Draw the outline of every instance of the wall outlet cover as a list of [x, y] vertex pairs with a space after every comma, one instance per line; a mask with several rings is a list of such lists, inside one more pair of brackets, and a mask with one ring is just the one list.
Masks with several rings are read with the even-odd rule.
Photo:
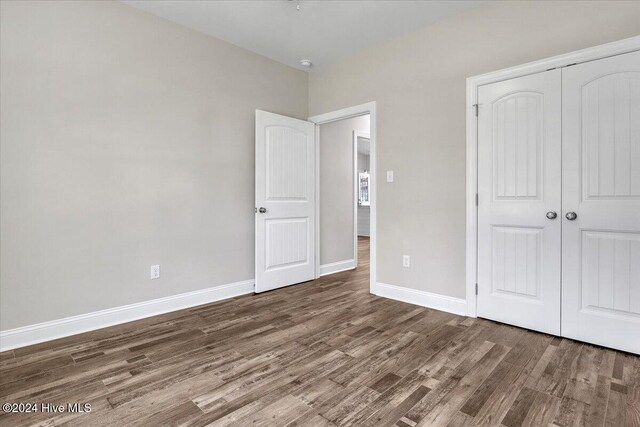
[[158, 265], [152, 265], [150, 268], [150, 279], [159, 279], [160, 277], [160, 266]]

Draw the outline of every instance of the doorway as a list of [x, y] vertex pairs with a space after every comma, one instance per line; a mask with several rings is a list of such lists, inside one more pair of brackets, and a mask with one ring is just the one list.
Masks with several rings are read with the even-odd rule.
[[[358, 259], [356, 187], [357, 157], [353, 156], [352, 129], [348, 134], [345, 158], [338, 156], [336, 160], [347, 163], [346, 173], [347, 177], [346, 185], [325, 182], [321, 187], [327, 192], [324, 197], [320, 194], [321, 184], [320, 174], [322, 165], [332, 168], [332, 159], [321, 160], [319, 137], [321, 125], [339, 125], [350, 119], [362, 121], [366, 119], [366, 127], [358, 130], [369, 136], [369, 174], [366, 189], [369, 206], [369, 242], [366, 249], [369, 267], [369, 290], [373, 293], [376, 282], [376, 256], [375, 101], [310, 118], [306, 121], [262, 111], [256, 109], [256, 147], [255, 238], [255, 292], [259, 293], [311, 280], [322, 275], [356, 268]], [[321, 269], [321, 212], [320, 201], [324, 199], [327, 213], [332, 213], [337, 205], [332, 204], [331, 197], [335, 194], [346, 194], [346, 218], [350, 253], [345, 260], [324, 265], [325, 271]], [[331, 248], [331, 239], [324, 238], [325, 243], [330, 249], [330, 254], [337, 253], [345, 248]], [[340, 175], [342, 171], [337, 169], [335, 174], [331, 170], [324, 175], [330, 178]], [[333, 232], [341, 228], [329, 226], [325, 229]], [[341, 221], [345, 220], [345, 215], [338, 215]], [[326, 215], [325, 221], [332, 216]]]
[[[357, 268], [359, 264], [364, 268], [369, 267], [369, 288], [372, 293], [375, 288], [376, 278], [376, 194], [375, 101], [313, 117], [308, 120], [317, 124], [316, 138], [318, 142], [318, 169], [317, 190], [318, 198], [317, 245], [316, 249], [318, 270], [317, 277]], [[362, 198], [357, 146], [360, 140], [363, 146], [368, 145], [368, 162], [362, 185]], [[362, 220], [368, 219], [368, 230], [359, 230], [358, 209], [366, 205], [367, 216], [363, 216]]]
[[[319, 173], [320, 185], [320, 221], [320, 275], [324, 276], [357, 268], [357, 256], [359, 228], [358, 220], [366, 208], [367, 220], [370, 202], [369, 193], [369, 147], [370, 116], [366, 114], [319, 125], [318, 139], [320, 163]], [[363, 151], [367, 146], [367, 155], [358, 153], [358, 144]], [[360, 165], [364, 160], [368, 161], [366, 165]]]

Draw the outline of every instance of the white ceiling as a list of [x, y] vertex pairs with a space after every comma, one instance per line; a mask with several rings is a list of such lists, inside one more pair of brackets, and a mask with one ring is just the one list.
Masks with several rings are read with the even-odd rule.
[[127, 4], [247, 49], [288, 65], [301, 69], [299, 61], [303, 59], [312, 59], [315, 69], [346, 58], [366, 48], [379, 44], [429, 25], [446, 17], [479, 5], [483, 1], [350, 0], [299, 0], [300, 10], [296, 10], [296, 0], [133, 0], [121, 0]]

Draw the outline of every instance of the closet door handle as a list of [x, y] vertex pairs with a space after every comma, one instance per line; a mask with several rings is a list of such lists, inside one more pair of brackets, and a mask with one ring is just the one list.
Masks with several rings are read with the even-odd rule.
[[551, 220], [556, 219], [557, 217], [557, 213], [554, 211], [550, 211], [546, 213], [546, 217]]
[[567, 220], [573, 221], [577, 218], [577, 214], [574, 212], [568, 212], [565, 216]]

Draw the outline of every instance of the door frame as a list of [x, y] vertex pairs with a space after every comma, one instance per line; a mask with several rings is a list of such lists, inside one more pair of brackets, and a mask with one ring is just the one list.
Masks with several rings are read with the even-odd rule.
[[353, 258], [355, 262], [356, 268], [358, 264], [358, 214], [359, 188], [358, 153], [358, 138], [365, 138], [370, 140], [370, 132], [364, 132], [353, 130], [353, 154], [354, 158], [353, 165], [354, 189], [354, 243]]
[[629, 38], [572, 52], [472, 77], [466, 78], [466, 287], [467, 317], [477, 317], [477, 301], [476, 294], [477, 286], [478, 238], [478, 211], [477, 204], [478, 188], [477, 163], [478, 125], [477, 112], [481, 107], [477, 102], [478, 87], [484, 85], [577, 64], [640, 50], [640, 35]]
[[[316, 194], [316, 278], [320, 278], [320, 152], [320, 144], [319, 125], [364, 115], [369, 114], [370, 118], [370, 218], [370, 292], [374, 293], [377, 277], [376, 250], [377, 242], [376, 211], [377, 201], [376, 184], [377, 180], [376, 169], [377, 158], [376, 153], [376, 101], [370, 102], [310, 117], [307, 120], [316, 124], [316, 172], [315, 176]], [[356, 236], [354, 250], [354, 258], [357, 263], [357, 229], [353, 232]], [[357, 211], [354, 217], [357, 218]]]

